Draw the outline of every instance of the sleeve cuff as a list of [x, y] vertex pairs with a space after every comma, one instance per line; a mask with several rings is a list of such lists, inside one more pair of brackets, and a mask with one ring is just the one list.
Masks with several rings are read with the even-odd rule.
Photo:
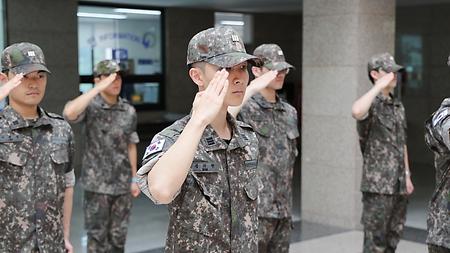
[[65, 174], [65, 182], [66, 188], [73, 187], [75, 184], [76, 179], [75, 178], [75, 174], [73, 168], [72, 170], [66, 173]]
[[149, 190], [148, 179], [148, 174], [149, 172], [163, 154], [164, 153], [160, 153], [152, 159], [150, 160], [146, 163], [140, 168], [139, 169], [136, 174], [137, 179], [137, 183], [142, 193], [144, 194], [151, 200], [156, 204], [160, 204], [156, 200], [151, 194]]

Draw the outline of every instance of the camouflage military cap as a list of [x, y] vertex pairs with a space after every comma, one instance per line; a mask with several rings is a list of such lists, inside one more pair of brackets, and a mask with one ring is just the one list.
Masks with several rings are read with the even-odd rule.
[[94, 76], [107, 75], [121, 71], [119, 64], [115, 61], [111, 60], [104, 60], [99, 62], [98, 62], [94, 68]]
[[10, 71], [16, 74], [22, 73], [27, 74], [36, 71], [44, 71], [50, 73], [50, 72], [46, 66], [45, 59], [43, 52], [40, 47], [34, 44], [26, 42], [22, 42], [13, 44], [3, 50], [2, 55], [1, 61], [2, 67], [2, 72]]
[[285, 59], [282, 49], [276, 44], [263, 44], [259, 46], [254, 50], [253, 55], [254, 55], [258, 57], [262, 60], [264, 65], [263, 66], [271, 70], [276, 70], [278, 71], [291, 68], [296, 69], [292, 65], [286, 62]]
[[377, 70], [381, 69], [387, 72], [396, 72], [404, 68], [403, 67], [403, 66], [396, 64], [394, 58], [391, 54], [387, 53], [381, 53], [383, 54], [378, 54], [371, 57], [368, 63], [367, 67], [369, 72], [372, 70]]
[[247, 54], [243, 43], [236, 31], [231, 28], [222, 26], [215, 28], [211, 28], [202, 31], [193, 36], [188, 45], [187, 54], [187, 65], [199, 62], [207, 62], [217, 66], [226, 68], [231, 67], [246, 61], [256, 62], [258, 58], [252, 55]]

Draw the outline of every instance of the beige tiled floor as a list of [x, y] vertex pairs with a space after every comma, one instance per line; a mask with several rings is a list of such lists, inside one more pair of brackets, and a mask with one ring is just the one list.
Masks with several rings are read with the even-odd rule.
[[[309, 240], [291, 244], [290, 253], [361, 253], [362, 251], [363, 233], [360, 231], [351, 231], [347, 232], [333, 235]], [[426, 245], [408, 241], [402, 240], [399, 244], [397, 251], [397, 253], [426, 253], [427, 251]]]

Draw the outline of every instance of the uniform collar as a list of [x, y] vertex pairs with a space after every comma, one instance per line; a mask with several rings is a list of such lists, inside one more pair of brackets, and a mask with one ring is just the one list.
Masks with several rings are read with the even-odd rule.
[[118, 101], [117, 103], [113, 105], [109, 105], [99, 93], [94, 99], [95, 103], [99, 104], [102, 109], [111, 110], [125, 110], [125, 100], [119, 96], [118, 97]]
[[[3, 117], [7, 120], [11, 122], [10, 127], [11, 130], [14, 130], [29, 127], [30, 125], [28, 121], [26, 120], [17, 112], [10, 106], [9, 105], [4, 108], [3, 113]], [[47, 114], [41, 107], [38, 107], [38, 111], [39, 117], [35, 124], [34, 123], [34, 127], [38, 127], [46, 125], [52, 125], [50, 117]]]
[[284, 111], [285, 109], [284, 107], [278, 94], [276, 96], [276, 102], [274, 103], [267, 101], [261, 93], [257, 93], [251, 98], [261, 107], [267, 109], [272, 109]]
[[207, 126], [204, 132], [202, 137], [201, 142], [207, 151], [222, 150], [227, 150], [225, 149], [232, 150], [238, 148], [242, 148], [246, 146], [246, 142], [244, 138], [245, 134], [241, 128], [237, 124], [236, 120], [227, 112], [227, 121], [231, 127], [232, 131], [232, 135], [230, 143], [227, 145], [224, 140], [221, 139], [210, 125]]

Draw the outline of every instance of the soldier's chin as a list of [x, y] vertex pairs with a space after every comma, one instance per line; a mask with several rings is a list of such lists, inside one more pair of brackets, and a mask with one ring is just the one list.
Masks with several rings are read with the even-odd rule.
[[236, 99], [231, 99], [228, 101], [227, 106], [239, 106], [241, 105], [243, 101], [243, 96], [242, 98]]

